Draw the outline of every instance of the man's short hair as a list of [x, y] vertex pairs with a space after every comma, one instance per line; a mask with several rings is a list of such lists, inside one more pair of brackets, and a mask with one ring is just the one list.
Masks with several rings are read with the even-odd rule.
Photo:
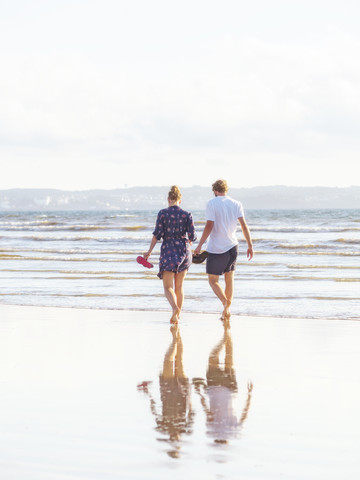
[[227, 180], [220, 179], [218, 180], [212, 184], [212, 190], [221, 193], [227, 193], [228, 189], [228, 185], [226, 181]]

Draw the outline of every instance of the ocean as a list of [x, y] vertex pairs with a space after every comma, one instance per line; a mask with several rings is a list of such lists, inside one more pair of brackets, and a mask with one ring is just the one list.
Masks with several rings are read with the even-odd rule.
[[[87, 211], [0, 212], [0, 275], [1, 281], [0, 302], [6, 304], [132, 310], [171, 311], [163, 293], [162, 282], [157, 278], [160, 243], [156, 246], [150, 259], [154, 264], [154, 269], [146, 269], [136, 262], [136, 257], [148, 249], [158, 211]], [[360, 319], [360, 209], [347, 210], [249, 210], [245, 212], [254, 243], [255, 257], [250, 263], [246, 258], [246, 245], [239, 226], [239, 254], [235, 278], [235, 293], [232, 308], [232, 314], [242, 315], [336, 319]], [[191, 266], [185, 281], [185, 293], [184, 312], [221, 313], [221, 306], [208, 285], [204, 264]], [[205, 223], [205, 211], [192, 211], [199, 239]]]

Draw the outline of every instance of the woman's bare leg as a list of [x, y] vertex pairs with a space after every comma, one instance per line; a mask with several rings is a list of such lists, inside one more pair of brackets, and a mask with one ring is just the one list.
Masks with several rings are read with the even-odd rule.
[[163, 371], [162, 373], [164, 378], [167, 379], [174, 378], [175, 374], [174, 369], [174, 363], [177, 353], [177, 344], [178, 326], [174, 325], [171, 327], [171, 331], [173, 338], [172, 342], [169, 347], [165, 355], [163, 365]]
[[175, 274], [174, 285], [175, 283], [175, 293], [177, 301], [177, 305], [180, 311], [181, 311], [183, 305], [184, 299], [184, 292], [183, 283], [187, 273], [187, 269], [185, 271]]
[[163, 271], [163, 280], [164, 292], [167, 299], [171, 307], [173, 312], [172, 316], [170, 320], [171, 323], [177, 323], [180, 310], [177, 304], [177, 298], [174, 289], [174, 281], [175, 275], [173, 272]]
[[177, 349], [175, 359], [175, 376], [181, 379], [187, 379], [187, 377], [184, 371], [183, 360], [183, 347], [182, 340], [180, 334], [180, 330], [178, 330], [177, 333], [177, 343], [176, 341]]

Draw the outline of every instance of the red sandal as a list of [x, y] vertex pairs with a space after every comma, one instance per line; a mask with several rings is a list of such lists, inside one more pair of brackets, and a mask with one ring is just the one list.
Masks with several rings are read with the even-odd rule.
[[140, 256], [138, 256], [136, 260], [137, 260], [137, 262], [147, 268], [153, 268], [153, 264], [152, 264], [145, 259], [144, 257]]

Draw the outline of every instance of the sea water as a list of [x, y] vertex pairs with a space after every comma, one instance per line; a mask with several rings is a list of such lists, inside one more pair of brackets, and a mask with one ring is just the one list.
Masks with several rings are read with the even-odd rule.
[[[158, 211], [44, 211], [38, 212], [0, 212], [0, 302], [7, 304], [132, 310], [170, 310], [163, 294], [162, 282], [157, 278], [160, 244], [156, 246], [150, 259], [154, 264], [154, 269], [147, 269], [137, 263], [135, 258], [148, 250]], [[360, 210], [316, 210], [246, 210], [246, 219], [253, 237], [255, 256], [250, 263], [246, 257], [246, 245], [240, 227], [237, 233], [239, 241], [239, 254], [235, 277], [235, 289], [232, 314], [263, 316], [352, 319], [360, 319]], [[208, 284], [204, 264], [191, 266], [185, 281], [185, 296], [184, 311], [214, 313], [221, 312], [221, 306]], [[205, 224], [205, 211], [192, 211], [199, 239]]]

